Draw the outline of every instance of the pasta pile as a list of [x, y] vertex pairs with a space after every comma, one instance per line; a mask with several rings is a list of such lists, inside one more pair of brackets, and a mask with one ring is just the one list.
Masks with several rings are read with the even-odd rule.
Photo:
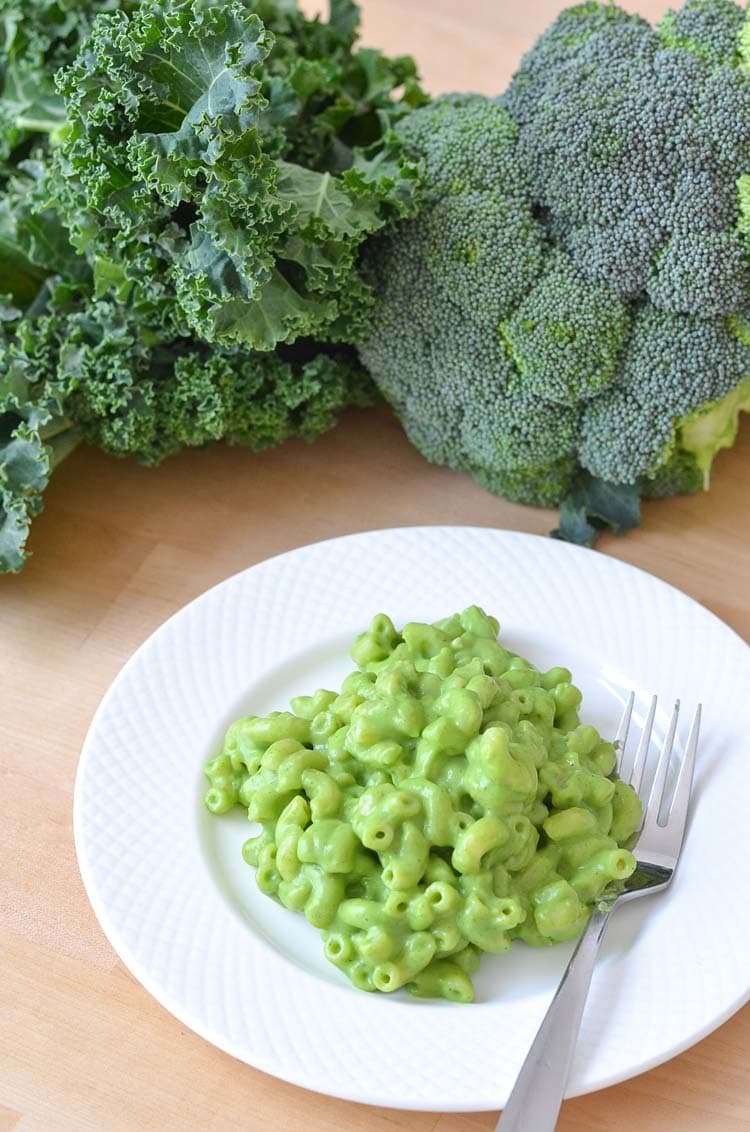
[[243, 846], [244, 859], [256, 868], [257, 887], [322, 931], [326, 957], [362, 990], [390, 992], [402, 987], [414, 995], [470, 1002], [474, 996], [470, 975], [477, 969], [481, 952], [504, 953], [516, 937], [535, 947], [578, 937], [606, 886], [631, 875], [636, 861], [626, 846], [639, 826], [642, 812], [637, 795], [614, 775], [615, 747], [579, 720], [580, 693], [565, 667], [542, 672], [498, 643], [499, 622], [475, 606], [435, 624], [409, 623], [398, 633], [388, 616], [378, 614], [350, 650], [357, 667], [344, 681], [340, 693], [323, 690], [291, 700], [292, 711], [242, 718], [228, 729], [222, 753], [207, 764], [207, 808], [221, 814], [239, 802], [262, 831]]

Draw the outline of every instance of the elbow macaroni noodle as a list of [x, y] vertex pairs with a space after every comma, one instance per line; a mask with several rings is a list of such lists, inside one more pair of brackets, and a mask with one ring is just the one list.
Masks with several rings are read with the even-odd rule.
[[542, 672], [498, 643], [498, 622], [475, 606], [458, 615], [433, 624], [407, 623], [399, 634], [388, 617], [379, 613], [351, 649], [357, 669], [345, 678], [340, 694], [325, 690], [291, 700], [292, 711], [241, 718], [228, 729], [222, 753], [207, 764], [206, 806], [217, 815], [240, 803], [263, 830], [244, 844], [243, 858], [255, 868], [258, 887], [322, 931], [326, 957], [363, 990], [391, 992], [403, 986], [414, 995], [472, 1002], [471, 977], [483, 952], [507, 952], [515, 938], [537, 947], [578, 937], [605, 887], [632, 874], [636, 860], [625, 847], [641, 823], [638, 795], [614, 776], [615, 750], [593, 727], [579, 724], [580, 695], [565, 667]]

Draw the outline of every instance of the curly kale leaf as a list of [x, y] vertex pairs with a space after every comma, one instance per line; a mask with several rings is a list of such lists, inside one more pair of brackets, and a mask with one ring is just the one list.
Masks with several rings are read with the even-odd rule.
[[37, 295], [44, 281], [49, 275], [58, 274], [72, 280], [80, 280], [88, 274], [86, 262], [77, 255], [70, 242], [68, 234], [55, 210], [42, 207], [36, 197], [40, 181], [44, 179], [44, 168], [40, 161], [27, 160], [20, 163], [7, 182], [4, 191], [0, 192], [0, 278], [3, 287], [22, 308], [28, 305]]
[[[365, 51], [353, 52], [353, 11], [338, 3], [329, 24], [304, 18], [290, 3], [276, 3], [207, 5], [198, 0], [145, 0], [130, 14], [120, 11], [99, 17], [73, 64], [57, 75], [70, 122], [48, 181], [49, 200], [61, 213], [77, 248], [91, 260], [101, 290], [115, 282], [119, 292], [163, 322], [169, 301], [170, 332], [193, 333], [208, 342], [237, 343], [264, 351], [301, 336], [354, 340], [361, 332], [372, 298], [356, 266], [360, 242], [394, 216], [408, 215], [416, 207], [417, 169], [403, 154], [389, 127], [418, 96], [412, 63]], [[405, 83], [405, 103], [392, 100], [392, 89]]]
[[[81, 435], [66, 416], [58, 398], [45, 391], [40, 394], [22, 365], [15, 364], [7, 339], [0, 328], [0, 570], [18, 571], [26, 558], [24, 549], [31, 521], [42, 510], [42, 495], [53, 469], [78, 443]], [[20, 312], [0, 297], [0, 327], [15, 321]]]
[[30, 139], [57, 138], [64, 129], [66, 120], [64, 102], [54, 86], [54, 75], [58, 68], [71, 63], [82, 40], [89, 34], [94, 19], [99, 13], [120, 8], [131, 9], [135, 0], [87, 0], [81, 3], [68, 3], [62, 0], [0, 0], [0, 161], [24, 156]]
[[259, 450], [295, 435], [310, 441], [334, 424], [338, 414], [347, 404], [369, 404], [373, 389], [351, 348], [301, 341], [275, 352], [262, 353], [236, 348], [210, 347], [192, 337], [166, 336], [162, 328], [147, 324], [132, 305], [92, 296], [88, 283], [49, 281], [24, 315], [9, 296], [0, 302], [0, 403], [0, 571], [21, 569], [30, 522], [42, 508], [42, 494], [53, 469], [81, 438], [116, 456], [131, 456], [151, 466], [185, 446], [201, 447], [221, 439]]
[[266, 353], [208, 347], [192, 338], [155, 341], [151, 328], [134, 320], [127, 308], [106, 300], [93, 300], [37, 321], [36, 340], [49, 339], [53, 366], [46, 386], [63, 404], [87, 441], [116, 456], [131, 456], [151, 466], [184, 447], [201, 447], [222, 439], [259, 450], [296, 435], [310, 441], [335, 423], [336, 414], [349, 403], [364, 403], [367, 381], [352, 351], [342, 347], [323, 354], [318, 344], [298, 344], [286, 359], [278, 352]]

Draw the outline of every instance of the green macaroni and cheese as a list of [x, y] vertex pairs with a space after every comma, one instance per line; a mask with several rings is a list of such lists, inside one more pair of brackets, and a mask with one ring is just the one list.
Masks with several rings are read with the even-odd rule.
[[472, 976], [483, 952], [507, 952], [515, 938], [538, 947], [578, 937], [603, 890], [633, 873], [636, 860], [626, 847], [641, 823], [638, 795], [615, 776], [616, 748], [578, 718], [582, 695], [562, 666], [542, 672], [498, 642], [499, 622], [475, 606], [435, 624], [408, 623], [398, 632], [389, 618], [379, 613], [351, 647], [357, 669], [345, 678], [340, 693], [322, 689], [291, 701], [291, 711], [242, 718], [229, 727], [221, 754], [207, 764], [206, 806], [217, 815], [240, 803], [262, 830], [243, 845], [244, 860], [255, 867], [258, 888], [321, 930], [326, 957], [362, 990], [390, 992], [402, 987], [414, 995], [472, 1002]]

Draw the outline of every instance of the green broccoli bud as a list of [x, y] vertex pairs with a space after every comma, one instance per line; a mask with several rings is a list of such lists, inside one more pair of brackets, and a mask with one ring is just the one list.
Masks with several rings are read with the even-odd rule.
[[519, 371], [518, 385], [545, 400], [568, 404], [592, 397], [612, 382], [616, 374], [618, 360], [630, 326], [630, 313], [627, 305], [603, 285], [589, 282], [563, 254], [553, 259], [549, 269], [518, 306], [509, 321], [501, 325], [501, 334]]
[[660, 499], [682, 494], [692, 494], [701, 490], [704, 486], [704, 476], [692, 454], [681, 449], [677, 448], [661, 466], [650, 476], [641, 477], [638, 482], [638, 490], [643, 498]]

